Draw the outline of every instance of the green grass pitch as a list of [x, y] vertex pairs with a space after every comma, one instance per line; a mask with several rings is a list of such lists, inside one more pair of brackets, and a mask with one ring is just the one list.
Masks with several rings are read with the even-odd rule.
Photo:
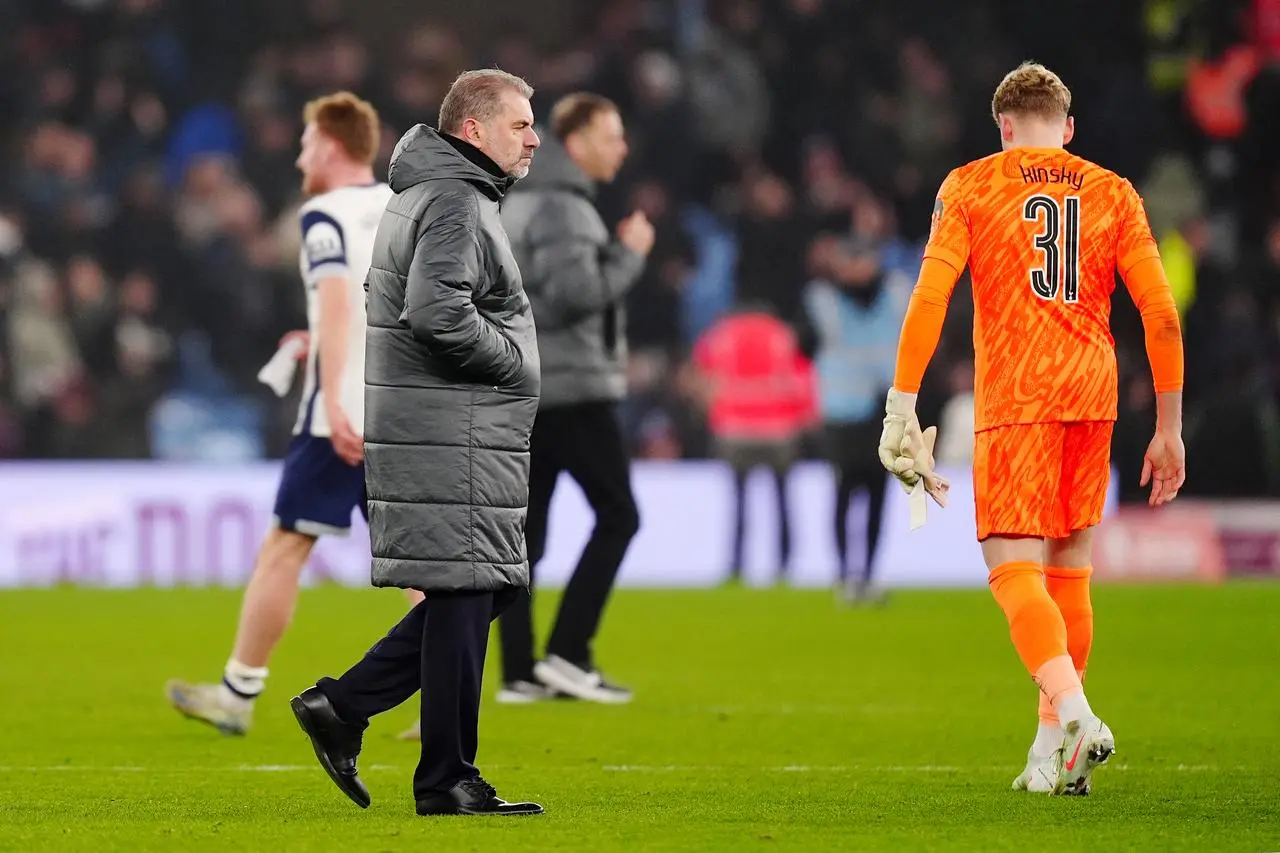
[[[416, 714], [416, 700], [376, 721], [366, 736], [362, 767], [374, 801], [366, 812], [352, 805], [323, 775], [286, 705], [297, 690], [350, 664], [403, 610], [395, 591], [318, 588], [304, 591], [295, 623], [277, 657], [250, 736], [232, 739], [178, 716], [161, 695], [167, 677], [216, 678], [227, 655], [239, 604], [239, 590], [107, 591], [76, 589], [0, 592], [3, 706], [0, 716], [0, 850], [15, 851], [596, 851], [838, 850], [843, 851], [1280, 851], [1280, 584], [1231, 584], [1220, 587], [1102, 587], [1095, 592], [1098, 632], [1088, 684], [1091, 700], [1116, 733], [1118, 751], [1084, 799], [1050, 798], [1010, 791], [1034, 730], [1036, 696], [1007, 639], [1002, 616], [985, 591], [900, 592], [879, 610], [842, 609], [828, 592], [744, 589], [687, 592], [621, 591], [614, 597], [597, 651], [608, 672], [638, 691], [632, 706], [605, 707], [563, 702], [518, 708], [493, 704], [497, 662], [491, 653], [479, 764], [503, 795], [543, 802], [547, 815], [522, 819], [416, 818], [409, 787], [416, 748], [393, 738]], [[538, 607], [545, 626], [554, 595], [543, 594]]]

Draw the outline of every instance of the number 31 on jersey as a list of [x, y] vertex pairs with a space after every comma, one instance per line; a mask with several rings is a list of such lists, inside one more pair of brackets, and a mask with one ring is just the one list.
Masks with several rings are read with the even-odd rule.
[[1023, 208], [1023, 219], [1040, 224], [1041, 230], [1034, 240], [1034, 247], [1042, 253], [1042, 265], [1030, 269], [1030, 286], [1037, 296], [1046, 301], [1055, 300], [1061, 292], [1064, 303], [1078, 302], [1079, 292], [1080, 200], [1077, 196], [1067, 196], [1061, 201], [1050, 196], [1037, 194], [1027, 198]]

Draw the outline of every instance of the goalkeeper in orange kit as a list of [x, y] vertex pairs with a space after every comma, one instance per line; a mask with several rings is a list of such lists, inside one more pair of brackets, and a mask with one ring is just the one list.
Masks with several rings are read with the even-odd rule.
[[1179, 318], [1141, 200], [1128, 180], [1064, 150], [1074, 132], [1070, 92], [1054, 72], [1027, 62], [1003, 78], [991, 103], [1003, 151], [952, 170], [939, 191], [924, 259], [900, 337], [894, 387], [889, 393], [879, 451], [882, 462], [921, 503], [926, 492], [943, 504], [947, 483], [932, 472], [933, 427], [922, 433], [915, 415], [915, 398], [940, 336], [949, 297], [966, 264], [972, 276], [976, 367], [974, 477], [977, 528], [993, 595], [1007, 617], [1014, 647], [1040, 690], [1040, 726], [1015, 789], [1071, 795], [1088, 794], [1094, 769], [1108, 760], [1115, 748], [1114, 735], [1089, 706], [1082, 684], [1094, 633], [1090, 591], [1092, 531], [1101, 519], [1110, 475], [1110, 442], [1117, 411], [1117, 364], [1108, 319], [1117, 270], [1141, 313], [1158, 402], [1157, 426], [1144, 461], [1140, 482], [1152, 484], [1150, 503], [1157, 506], [1175, 498], [1184, 481], [1185, 453], [1181, 435], [1183, 356]]

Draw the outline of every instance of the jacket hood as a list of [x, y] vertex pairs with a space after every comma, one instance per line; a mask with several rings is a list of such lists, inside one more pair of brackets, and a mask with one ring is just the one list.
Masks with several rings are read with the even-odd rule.
[[479, 164], [488, 159], [476, 149], [474, 159], [467, 156], [434, 129], [424, 124], [417, 124], [403, 135], [395, 147], [389, 162], [388, 183], [392, 190], [398, 193], [425, 181], [453, 179], [466, 181], [490, 198], [499, 201], [517, 179], [509, 176], [498, 177]]
[[560, 141], [546, 128], [534, 127], [542, 142], [533, 158], [529, 173], [520, 183], [518, 191], [535, 190], [559, 190], [572, 192], [591, 198], [595, 196], [595, 185], [581, 168], [573, 161]]

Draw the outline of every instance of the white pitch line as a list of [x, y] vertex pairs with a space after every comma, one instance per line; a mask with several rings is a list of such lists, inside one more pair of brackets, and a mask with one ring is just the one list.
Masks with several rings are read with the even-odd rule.
[[[1010, 766], [967, 767], [952, 765], [781, 765], [752, 767], [725, 765], [605, 765], [586, 764], [568, 765], [547, 765], [530, 763], [519, 765], [486, 765], [486, 769], [499, 770], [551, 769], [576, 770], [597, 768], [603, 772], [618, 773], [680, 773], [695, 774], [751, 772], [816, 774], [877, 773], [915, 773], [1006, 772]], [[269, 773], [316, 772], [320, 770], [316, 764], [267, 764], [209, 767], [176, 767], [154, 768], [130, 765], [95, 766], [85, 765], [0, 766], [0, 773], [53, 772], [115, 773], [166, 773], [189, 772], [210, 773], [265, 772]], [[1180, 764], [1175, 766], [1149, 766], [1141, 768], [1162, 772], [1219, 772], [1220, 766], [1207, 764], [1195, 765]], [[364, 771], [412, 771], [412, 766], [374, 764], [360, 769]], [[1109, 771], [1127, 771], [1135, 768], [1127, 763], [1106, 766]], [[1234, 772], [1249, 772], [1251, 768], [1235, 767]]]
[[818, 715], [839, 715], [860, 714], [889, 716], [916, 713], [926, 708], [922, 705], [889, 705], [885, 704], [847, 705], [827, 705], [788, 704], [775, 706], [721, 705], [693, 709], [695, 714], [757, 716]]

